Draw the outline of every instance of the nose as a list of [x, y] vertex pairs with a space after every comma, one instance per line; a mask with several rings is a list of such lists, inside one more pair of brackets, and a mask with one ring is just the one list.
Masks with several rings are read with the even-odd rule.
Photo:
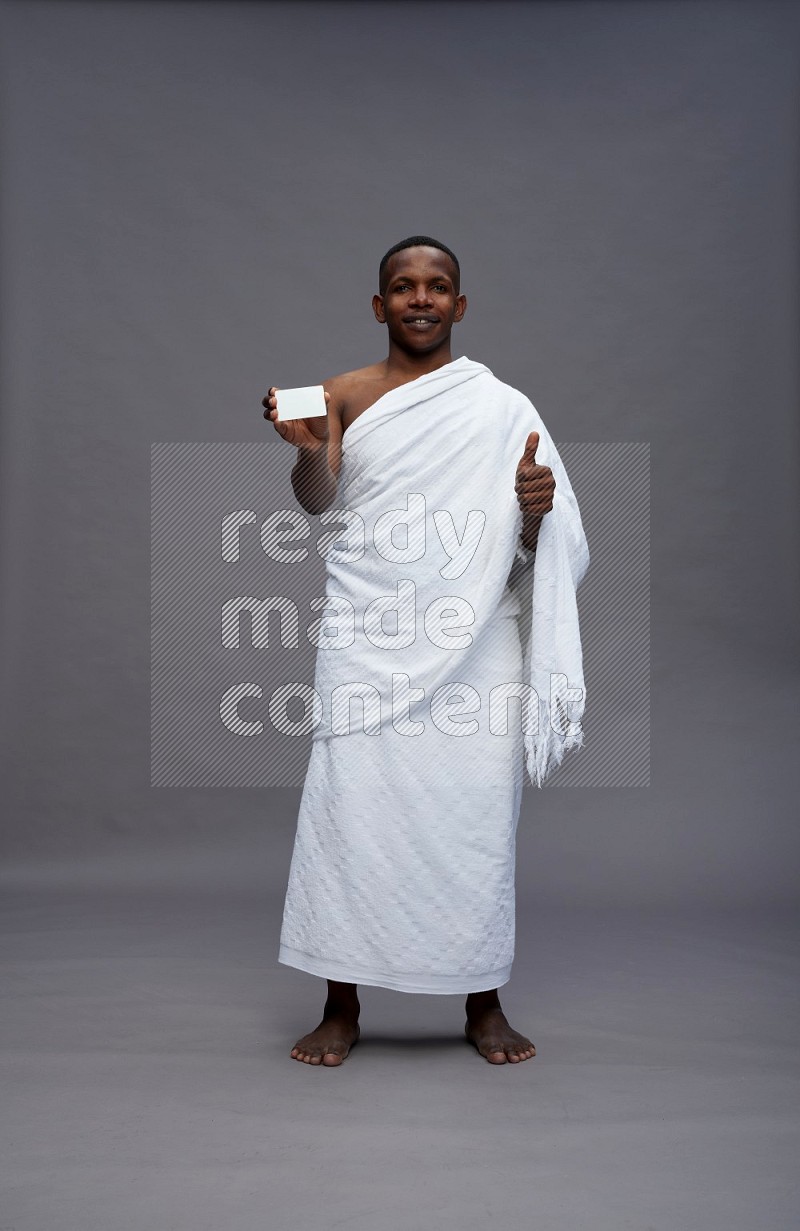
[[430, 293], [426, 285], [418, 285], [414, 290], [410, 302], [410, 306], [421, 308], [422, 307], [429, 307], [431, 303]]

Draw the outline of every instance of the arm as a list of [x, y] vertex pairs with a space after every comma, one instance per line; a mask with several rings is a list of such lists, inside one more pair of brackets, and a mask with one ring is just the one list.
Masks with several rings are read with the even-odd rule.
[[541, 524], [543, 515], [534, 514], [523, 511], [523, 520], [520, 538], [523, 546], [531, 552], [535, 552], [538, 540], [539, 531]]
[[312, 514], [318, 514], [331, 506], [336, 496], [337, 482], [329, 461], [327, 442], [323, 441], [318, 447], [299, 447], [296, 461], [291, 473], [292, 486], [297, 500], [306, 511]]
[[269, 418], [282, 438], [297, 448], [297, 457], [291, 473], [292, 486], [299, 504], [313, 516], [331, 507], [336, 498], [338, 477], [341, 461], [341, 442], [342, 434], [341, 411], [336, 397], [326, 390], [325, 395], [328, 411], [326, 417], [281, 422], [277, 418], [277, 388], [271, 387], [262, 402], [265, 418]]

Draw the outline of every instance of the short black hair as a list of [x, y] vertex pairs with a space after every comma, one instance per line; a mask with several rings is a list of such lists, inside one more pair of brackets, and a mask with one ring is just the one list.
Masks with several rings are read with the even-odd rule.
[[408, 248], [423, 246], [438, 249], [445, 253], [452, 260], [456, 273], [456, 290], [460, 290], [460, 267], [458, 259], [451, 249], [441, 242], [429, 236], [421, 235], [415, 235], [400, 241], [391, 247], [385, 254], [381, 260], [379, 268], [379, 289], [382, 294], [385, 284], [385, 272], [388, 262], [393, 255]]

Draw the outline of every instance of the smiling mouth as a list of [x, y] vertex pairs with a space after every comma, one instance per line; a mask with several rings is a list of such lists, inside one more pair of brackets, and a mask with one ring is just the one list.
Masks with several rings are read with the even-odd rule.
[[421, 316], [417, 317], [412, 317], [404, 318], [404, 323], [415, 326], [424, 325], [434, 325], [438, 323], [438, 318], [427, 316]]

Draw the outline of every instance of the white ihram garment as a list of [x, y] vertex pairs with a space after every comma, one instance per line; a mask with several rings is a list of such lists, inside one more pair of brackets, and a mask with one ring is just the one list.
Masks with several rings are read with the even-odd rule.
[[[555, 446], [534, 407], [522, 394], [497, 380], [486, 367], [463, 357], [385, 394], [344, 432], [337, 509], [321, 515], [331, 525], [327, 583], [314, 687], [322, 702], [300, 806], [281, 931], [279, 961], [328, 979], [422, 993], [465, 993], [498, 987], [508, 981], [513, 958], [515, 841], [525, 765], [537, 786], [568, 749], [582, 744], [583, 673], [575, 591], [588, 565], [588, 552], [575, 497]], [[543, 518], [533, 567], [519, 541], [522, 519], [514, 486], [517, 465], [533, 429], [541, 435], [536, 461], [553, 469], [556, 485], [553, 510]], [[363, 702], [346, 703], [349, 694], [370, 694]], [[406, 702], [397, 684], [416, 690]]]

